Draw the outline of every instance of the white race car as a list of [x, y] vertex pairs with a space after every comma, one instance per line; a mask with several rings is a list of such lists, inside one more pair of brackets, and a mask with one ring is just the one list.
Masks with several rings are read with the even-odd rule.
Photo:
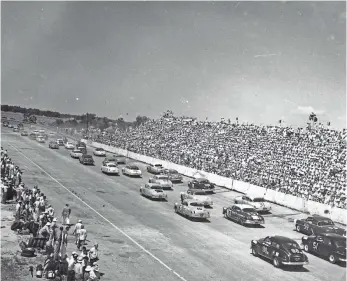
[[112, 174], [119, 175], [119, 170], [116, 164], [112, 163], [106, 163], [101, 166], [101, 171], [104, 173], [108, 174]]
[[146, 183], [144, 187], [140, 187], [140, 191], [141, 195], [152, 199], [158, 199], [167, 200], [167, 194], [164, 192], [162, 187], [156, 184], [148, 183]]
[[73, 149], [74, 149], [74, 145], [72, 143], [68, 142], [67, 141], [64, 145], [65, 148], [70, 150]]
[[177, 213], [189, 218], [200, 219], [209, 219], [210, 217], [210, 212], [204, 208], [203, 204], [194, 200], [185, 200], [181, 203], [175, 203], [174, 209], [176, 213]]
[[35, 139], [40, 143], [45, 143], [45, 140], [43, 136], [39, 136]]
[[190, 189], [186, 192], [182, 192], [180, 193], [182, 202], [187, 199], [192, 200], [194, 200], [201, 203], [202, 204], [206, 207], [211, 207], [213, 206], [213, 202], [212, 199], [208, 196], [207, 195], [206, 191], [202, 190], [198, 190]]
[[171, 189], [173, 188], [173, 184], [169, 179], [167, 175], [159, 174], [161, 175], [156, 175], [149, 179], [149, 183], [154, 183], [159, 185], [164, 189]]
[[71, 157], [76, 159], [82, 156], [83, 154], [81, 150], [75, 149], [71, 151], [70, 154]]
[[254, 207], [257, 212], [268, 212], [271, 210], [271, 206], [270, 203], [266, 202], [264, 198], [261, 196], [243, 195], [244, 196], [239, 196], [234, 199], [234, 203], [237, 204], [247, 204], [253, 207]]
[[138, 166], [134, 165], [128, 165], [122, 168], [122, 173], [125, 175], [129, 176], [133, 176], [142, 177], [142, 173]]
[[106, 156], [106, 151], [102, 148], [96, 148], [93, 152], [94, 155], [97, 156]]

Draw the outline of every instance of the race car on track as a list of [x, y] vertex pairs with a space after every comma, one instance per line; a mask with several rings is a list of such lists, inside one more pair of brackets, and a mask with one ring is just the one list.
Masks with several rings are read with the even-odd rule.
[[205, 207], [211, 207], [213, 206], [213, 202], [211, 198], [208, 196], [207, 195], [206, 191], [202, 190], [189, 189], [187, 192], [181, 192], [180, 194], [181, 198], [181, 202], [182, 202], [187, 199], [192, 200], [194, 200], [201, 203]]
[[28, 136], [28, 132], [26, 131], [22, 131], [21, 134], [21, 136]]
[[119, 175], [119, 170], [116, 164], [112, 163], [106, 163], [104, 166], [102, 163], [101, 170], [102, 172], [106, 174], [112, 174]]
[[109, 157], [104, 158], [103, 162], [102, 162], [104, 166], [106, 163], [111, 163], [118, 164], [117, 161], [117, 159], [113, 156]]
[[79, 162], [84, 165], [94, 165], [94, 160], [92, 156], [91, 155], [83, 154], [83, 155], [79, 157]]
[[56, 135], [52, 132], [50, 132], [49, 135], [51, 137], [55, 136]]
[[204, 190], [209, 193], [214, 193], [215, 185], [208, 180], [209, 179], [203, 178], [196, 178], [191, 181], [188, 182], [188, 185], [189, 189], [197, 189]]
[[8, 121], [4, 121], [3, 124], [4, 127], [8, 127], [9, 126], [9, 122]]
[[206, 220], [210, 219], [210, 212], [204, 208], [204, 205], [199, 202], [195, 200], [185, 200], [181, 203], [175, 203], [174, 208], [175, 212], [183, 216], [193, 219], [201, 219]]
[[257, 212], [268, 212], [271, 210], [271, 206], [270, 203], [266, 202], [264, 198], [260, 196], [244, 195], [243, 196], [239, 196], [234, 199], [234, 203], [237, 204], [245, 204], [250, 205], [255, 208]]
[[75, 149], [71, 151], [70, 154], [71, 157], [76, 159], [82, 156], [83, 155], [82, 151], [78, 150], [79, 149]]
[[59, 146], [56, 142], [52, 141], [49, 143], [49, 148], [54, 149], [59, 149]]
[[19, 132], [19, 128], [18, 127], [14, 127], [13, 130], [13, 132]]
[[162, 172], [162, 174], [167, 175], [170, 181], [174, 183], [178, 183], [183, 181], [183, 179], [182, 175], [179, 174], [178, 171], [177, 171], [173, 169], [163, 169]]
[[96, 148], [93, 152], [94, 155], [97, 156], [106, 156], [106, 151], [102, 148]]
[[80, 141], [78, 141], [76, 145], [76, 149], [78, 147], [86, 147], [86, 144], [84, 142]]
[[64, 142], [64, 147], [69, 150], [70, 150], [74, 149], [74, 145], [72, 143], [68, 142], [66, 142], [65, 144]]
[[314, 216], [310, 216], [305, 219], [301, 219], [295, 220], [295, 229], [299, 232], [308, 235], [315, 235], [323, 233], [335, 233], [344, 236], [346, 236], [346, 229], [336, 226], [332, 220], [326, 217], [321, 216], [317, 215], [312, 215]]
[[37, 136], [36, 141], [37, 139], [37, 142], [41, 143], [45, 143], [45, 140], [43, 136]]
[[346, 262], [346, 238], [340, 235], [333, 233], [323, 233], [316, 236], [315, 235], [311, 236], [304, 236], [302, 239], [302, 243], [304, 247], [304, 252], [312, 253], [323, 258], [327, 258], [330, 263], [334, 264], [340, 262]]
[[164, 169], [162, 165], [163, 164], [151, 164], [147, 166], [147, 172], [154, 174], [160, 174]]
[[36, 134], [34, 133], [30, 133], [29, 138], [32, 140], [36, 140]]
[[149, 183], [154, 183], [159, 185], [164, 189], [171, 189], [173, 188], [173, 184], [172, 183], [169, 179], [167, 175], [159, 174], [161, 175], [156, 175], [152, 177], [149, 179]]
[[292, 267], [301, 268], [309, 263], [308, 258], [303, 252], [300, 247], [298, 243], [294, 240], [283, 236], [270, 236], [257, 240], [251, 240], [251, 246], [252, 254], [255, 256], [261, 256], [272, 261], [273, 265], [278, 268], [284, 265]]
[[13, 128], [13, 124], [10, 124], [9, 122], [8, 127], [9, 128]]
[[152, 199], [159, 199], [167, 201], [168, 196], [167, 195], [163, 190], [164, 189], [160, 186], [156, 184], [150, 183], [146, 183], [144, 187], [140, 187], [140, 191], [141, 195]]
[[122, 168], [122, 172], [124, 175], [131, 176], [142, 177], [142, 173], [138, 166], [134, 165], [128, 165]]
[[259, 225], [264, 224], [264, 218], [258, 214], [256, 210], [251, 206], [246, 204], [235, 204], [229, 207], [223, 207], [223, 214], [225, 218], [235, 221], [241, 224], [242, 225]]
[[118, 154], [115, 154], [114, 156], [117, 160], [117, 164], [126, 164], [126, 157], [123, 156]]
[[63, 146], [64, 144], [63, 139], [57, 139], [56, 142], [59, 146]]

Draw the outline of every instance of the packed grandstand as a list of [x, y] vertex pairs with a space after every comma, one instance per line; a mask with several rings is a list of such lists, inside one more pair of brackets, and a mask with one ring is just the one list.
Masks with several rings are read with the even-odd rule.
[[[318, 202], [341, 208], [346, 208], [346, 128], [340, 131], [320, 126], [314, 125], [303, 128], [296, 128], [281, 126], [263, 126], [251, 124], [231, 124], [222, 122], [199, 121], [191, 119], [173, 117], [150, 120], [136, 127], [131, 127], [126, 130], [117, 130], [112, 134], [95, 129], [89, 129], [88, 137], [94, 141], [128, 150], [137, 153], [227, 177]], [[78, 132], [79, 137], [85, 132]], [[72, 130], [64, 129], [72, 134]]]

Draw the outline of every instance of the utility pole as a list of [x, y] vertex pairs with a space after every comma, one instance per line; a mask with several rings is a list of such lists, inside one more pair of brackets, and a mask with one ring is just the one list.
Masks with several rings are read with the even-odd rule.
[[86, 117], [86, 135], [88, 138], [88, 127], [89, 123], [88, 125], [89, 120], [88, 115], [89, 115], [87, 112]]

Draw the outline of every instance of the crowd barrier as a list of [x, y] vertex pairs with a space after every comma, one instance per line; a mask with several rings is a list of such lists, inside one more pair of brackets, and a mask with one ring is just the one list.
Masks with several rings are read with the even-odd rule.
[[138, 154], [122, 149], [95, 142], [92, 142], [92, 147], [98, 148], [102, 148], [106, 151], [113, 153], [119, 154], [138, 161], [149, 164], [162, 164], [164, 167], [177, 170], [181, 174], [190, 177], [194, 177], [200, 174], [205, 176], [210, 181], [218, 185], [241, 193], [262, 196], [268, 201], [306, 213], [321, 215], [328, 217], [335, 221], [346, 225], [347, 221], [346, 210], [340, 208], [332, 207], [328, 205], [308, 200], [298, 197], [258, 186], [213, 174], [186, 167], [169, 162]]

